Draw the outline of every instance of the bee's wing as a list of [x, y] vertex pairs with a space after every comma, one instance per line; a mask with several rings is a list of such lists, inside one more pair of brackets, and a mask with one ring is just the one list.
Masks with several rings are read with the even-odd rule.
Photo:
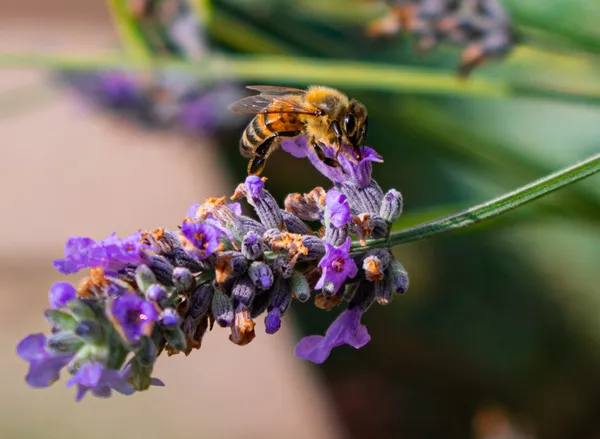
[[289, 87], [281, 86], [259, 85], [254, 85], [248, 86], [246, 88], [257, 91], [263, 94], [268, 95], [275, 95], [296, 94], [303, 94], [307, 91], [301, 89]]
[[250, 114], [292, 113], [299, 114], [309, 114], [316, 115], [316, 110], [307, 106], [299, 99], [297, 94], [285, 95], [280, 96], [276, 95], [272, 95], [260, 94], [243, 98], [229, 106], [230, 111], [237, 113]]

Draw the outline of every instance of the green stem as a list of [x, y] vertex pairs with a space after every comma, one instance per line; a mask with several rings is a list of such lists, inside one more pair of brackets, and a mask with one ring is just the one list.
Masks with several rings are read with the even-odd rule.
[[600, 154], [597, 154], [577, 164], [559, 171], [535, 181], [514, 191], [489, 201], [445, 217], [407, 229], [391, 233], [388, 239], [367, 240], [366, 247], [362, 247], [356, 241], [352, 246], [354, 251], [373, 248], [390, 247], [423, 239], [436, 235], [468, 227], [504, 213], [592, 175], [600, 170]]

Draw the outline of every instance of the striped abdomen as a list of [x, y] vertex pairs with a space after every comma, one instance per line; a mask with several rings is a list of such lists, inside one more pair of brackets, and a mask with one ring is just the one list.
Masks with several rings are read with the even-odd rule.
[[[301, 115], [293, 113], [263, 113], [255, 116], [245, 130], [240, 141], [240, 152], [244, 157], [249, 158], [257, 155], [261, 157], [267, 158], [278, 145], [274, 138], [279, 134], [286, 136], [298, 134], [304, 129], [304, 124]], [[268, 140], [265, 148], [259, 148]]]

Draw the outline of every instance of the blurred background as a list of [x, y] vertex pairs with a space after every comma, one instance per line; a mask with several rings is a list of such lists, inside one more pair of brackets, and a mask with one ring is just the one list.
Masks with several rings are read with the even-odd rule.
[[[30, 390], [23, 381], [27, 365], [13, 353], [23, 335], [47, 330], [42, 315], [50, 285], [62, 278], [52, 270], [51, 261], [62, 256], [63, 243], [71, 234], [102, 238], [115, 231], [122, 237], [139, 228], [176, 227], [189, 205], [206, 197], [227, 195], [245, 175], [245, 161], [238, 155], [238, 140], [248, 118], [227, 113], [227, 105], [245, 94], [244, 84], [266, 83], [303, 87], [314, 83], [334, 86], [365, 103], [371, 116], [367, 143], [383, 155], [386, 163], [375, 166], [374, 176], [384, 189], [395, 187], [405, 195], [405, 214], [395, 228], [407, 227], [491, 198], [600, 151], [600, 5], [595, 0], [502, 0], [511, 23], [483, 8], [484, 21], [464, 24], [434, 37], [439, 44], [428, 51], [419, 50], [425, 40], [422, 28], [375, 39], [366, 35], [373, 22], [432, 1], [302, 0], [125, 1], [121, 0], [3, 0], [0, 5], [0, 182], [3, 214], [0, 235], [2, 314], [2, 364], [0, 438], [97, 438], [113, 435], [135, 438], [482, 438], [600, 438], [600, 185], [597, 176], [500, 218], [462, 232], [394, 248], [412, 278], [410, 291], [386, 307], [374, 306], [364, 318], [373, 339], [364, 349], [339, 348], [322, 367], [295, 359], [292, 346], [303, 335], [324, 332], [334, 316], [309, 304], [296, 304], [276, 338], [257, 330], [258, 340], [243, 349], [228, 342], [226, 331], [211, 332], [199, 352], [159, 360], [155, 373], [168, 387], [108, 401], [89, 398], [77, 405], [62, 381], [46, 391]], [[280, 201], [290, 192], [303, 192], [328, 183], [307, 162], [278, 151], [265, 169], [270, 192]], [[471, 46], [486, 54], [485, 61], [462, 80], [455, 72]]]

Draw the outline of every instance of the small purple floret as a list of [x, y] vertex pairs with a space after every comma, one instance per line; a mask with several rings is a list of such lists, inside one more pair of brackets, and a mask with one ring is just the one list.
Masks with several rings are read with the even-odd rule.
[[187, 249], [188, 251], [199, 259], [205, 259], [216, 251], [220, 245], [220, 238], [224, 235], [223, 231], [214, 225], [197, 221], [184, 221], [181, 230], [182, 234], [187, 238], [194, 248], [192, 249]]
[[333, 348], [346, 344], [358, 349], [366, 345], [370, 340], [370, 336], [365, 326], [360, 323], [362, 314], [359, 308], [345, 310], [331, 325], [324, 336], [314, 335], [303, 338], [295, 347], [295, 355], [303, 359], [311, 361], [317, 364], [322, 364], [329, 356]]
[[251, 175], [246, 178], [245, 183], [245, 187], [249, 194], [253, 198], [259, 198], [264, 188], [264, 182], [260, 177]]
[[111, 396], [113, 390], [125, 395], [131, 395], [136, 392], [128, 381], [130, 370], [105, 370], [102, 364], [98, 363], [84, 363], [78, 370], [66, 383], [67, 388], [77, 384], [76, 401], [80, 401], [86, 394], [90, 390], [95, 397], [107, 398]]
[[156, 309], [153, 304], [144, 300], [132, 292], [113, 299], [110, 303], [110, 313], [113, 318], [113, 322], [127, 340], [133, 342], [139, 341], [142, 336], [151, 336], [154, 325], [158, 318], [158, 314]]
[[59, 379], [60, 370], [70, 362], [75, 354], [56, 354], [49, 352], [46, 348], [46, 337], [41, 333], [27, 336], [17, 345], [17, 354], [26, 361], [29, 362], [29, 370], [25, 381], [31, 386], [37, 388], [47, 387]]
[[71, 300], [75, 299], [77, 296], [75, 288], [71, 284], [67, 282], [56, 282], [51, 288], [49, 292], [49, 301], [51, 309], [59, 309], [65, 307], [67, 303]]
[[180, 322], [180, 317], [176, 310], [172, 308], [167, 308], [163, 310], [160, 316], [160, 320], [163, 326], [168, 327], [177, 327]]
[[351, 220], [350, 207], [346, 196], [336, 189], [332, 189], [328, 191], [325, 200], [326, 212], [326, 216], [328, 220], [334, 227], [338, 228], [342, 227]]
[[327, 286], [328, 292], [333, 293], [338, 291], [347, 278], [352, 278], [357, 275], [358, 269], [355, 263], [349, 256], [351, 241], [349, 236], [345, 243], [338, 247], [336, 247], [324, 241], [326, 249], [326, 254], [320, 261], [318, 265], [322, 270], [322, 275], [315, 286], [315, 289], [321, 289]]
[[53, 264], [58, 271], [64, 274], [69, 274], [74, 273], [86, 267], [92, 268], [101, 267], [110, 271], [116, 271], [124, 267], [130, 263], [138, 263], [142, 261], [141, 257], [142, 249], [144, 248], [140, 242], [140, 233], [138, 232], [121, 240], [113, 234], [103, 240], [96, 242], [93, 239], [85, 237], [70, 237], [65, 244], [65, 258], [55, 260]]
[[279, 308], [276, 307], [270, 310], [269, 310], [265, 318], [266, 334], [274, 334], [280, 329], [281, 325], [281, 312]]

